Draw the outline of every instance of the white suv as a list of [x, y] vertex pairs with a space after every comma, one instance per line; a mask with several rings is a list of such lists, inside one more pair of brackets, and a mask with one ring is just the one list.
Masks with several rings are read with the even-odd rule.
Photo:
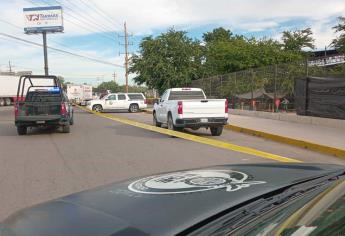
[[87, 107], [91, 110], [99, 112], [101, 112], [105, 110], [127, 110], [130, 112], [137, 112], [141, 109], [143, 109], [147, 108], [147, 105], [145, 96], [141, 93], [111, 93], [101, 98], [103, 99], [92, 100], [87, 102]]

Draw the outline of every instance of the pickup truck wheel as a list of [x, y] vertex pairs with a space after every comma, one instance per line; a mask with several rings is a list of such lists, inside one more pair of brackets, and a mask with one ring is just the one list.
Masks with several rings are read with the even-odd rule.
[[167, 125], [169, 130], [180, 131], [180, 133], [183, 129], [184, 128], [178, 127], [176, 127], [173, 123], [172, 115], [170, 113], [168, 116]]
[[98, 112], [102, 112], [103, 109], [101, 105], [94, 105], [92, 108], [93, 111]]
[[210, 128], [211, 132], [211, 135], [214, 136], [219, 136], [221, 135], [223, 130], [223, 126], [218, 126], [220, 127], [212, 127]]
[[139, 106], [136, 104], [131, 104], [129, 108], [129, 112], [134, 113], [139, 111]]
[[70, 133], [70, 125], [68, 124], [63, 126], [62, 127], [62, 132], [65, 133]]
[[27, 133], [27, 127], [23, 126], [17, 126], [17, 131], [18, 135], [26, 135]]
[[162, 124], [161, 123], [157, 121], [156, 114], [157, 113], [153, 113], [153, 125], [157, 127], [161, 127]]
[[74, 124], [74, 115], [72, 115], [72, 117], [70, 119], [69, 124], [72, 125]]

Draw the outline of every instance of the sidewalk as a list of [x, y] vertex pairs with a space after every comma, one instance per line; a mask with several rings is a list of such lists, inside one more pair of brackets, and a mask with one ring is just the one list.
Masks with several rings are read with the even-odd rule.
[[300, 140], [321, 145], [340, 149], [345, 150], [345, 129], [328, 127], [319, 125], [295, 123], [293, 122], [276, 120], [254, 117], [235, 115], [231, 114], [229, 117], [229, 124], [235, 126], [242, 127], [248, 129], [285, 137], [292, 139]]
[[[345, 158], [345, 128], [336, 128], [315, 124], [303, 123], [299, 123], [288, 121], [277, 120], [250, 116], [229, 114], [229, 124], [225, 127], [231, 130], [261, 137], [275, 141], [291, 145], [309, 149], [315, 151], [337, 156], [340, 157]], [[152, 113], [152, 109], [150, 108], [146, 109], [146, 113]]]

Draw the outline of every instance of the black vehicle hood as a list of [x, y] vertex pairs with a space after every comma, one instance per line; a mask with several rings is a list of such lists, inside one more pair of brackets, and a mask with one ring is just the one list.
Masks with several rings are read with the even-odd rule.
[[257, 197], [299, 182], [325, 175], [344, 172], [345, 166], [317, 164], [248, 164], [246, 165], [232, 165], [220, 166], [162, 174], [109, 185], [71, 195], [44, 203], [18, 212], [7, 219], [0, 226], [0, 236], [53, 236], [62, 235], [66, 236], [79, 235], [85, 236], [92, 235], [102, 236], [133, 235], [174, 235], [187, 229], [194, 225], [226, 210]]

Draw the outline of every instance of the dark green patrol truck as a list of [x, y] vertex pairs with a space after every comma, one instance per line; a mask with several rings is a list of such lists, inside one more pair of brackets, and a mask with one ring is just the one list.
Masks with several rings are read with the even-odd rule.
[[19, 135], [26, 135], [29, 127], [53, 127], [57, 128], [61, 127], [63, 133], [70, 133], [70, 125], [73, 125], [73, 108], [69, 102], [65, 92], [63, 90], [59, 79], [55, 76], [30, 75], [20, 76], [15, 105], [15, 124]]

